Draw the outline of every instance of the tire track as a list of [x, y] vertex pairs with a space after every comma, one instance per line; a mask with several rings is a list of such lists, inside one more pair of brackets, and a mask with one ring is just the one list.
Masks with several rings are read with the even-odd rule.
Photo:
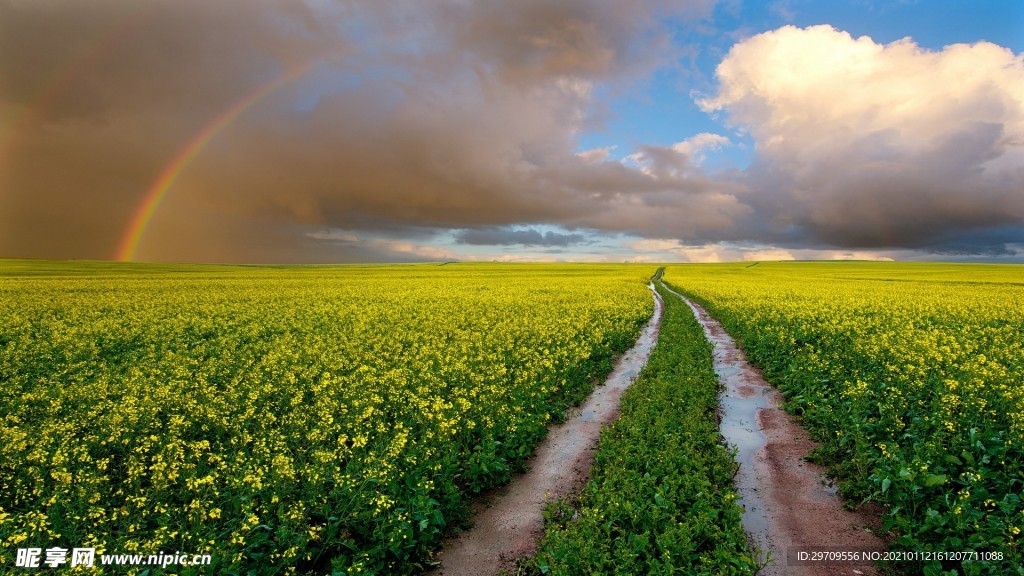
[[544, 528], [542, 512], [547, 502], [579, 491], [589, 476], [595, 448], [602, 426], [617, 418], [622, 394], [643, 368], [657, 340], [664, 305], [651, 283], [655, 304], [654, 312], [633, 347], [617, 359], [614, 369], [581, 406], [570, 412], [565, 422], [553, 427], [526, 464], [528, 471], [515, 477], [509, 484], [487, 495], [486, 502], [476, 502], [473, 527], [446, 543], [437, 557], [441, 566], [427, 574], [450, 576], [476, 576], [495, 575], [513, 568], [517, 559], [533, 553]]
[[864, 506], [856, 511], [847, 510], [821, 467], [805, 461], [806, 454], [818, 445], [781, 407], [783, 400], [778, 390], [765, 381], [760, 370], [748, 363], [743, 352], [728, 333], [704, 308], [663, 284], [665, 288], [690, 306], [714, 348], [714, 367], [722, 383], [720, 429], [730, 446], [735, 448], [739, 468], [736, 478], [736, 486], [744, 512], [743, 523], [752, 544], [770, 555], [770, 562], [759, 572], [759, 576], [794, 575], [819, 576], [876, 574], [873, 563], [796, 565], [798, 549], [883, 551], [886, 545], [879, 536], [881, 510], [876, 506]]

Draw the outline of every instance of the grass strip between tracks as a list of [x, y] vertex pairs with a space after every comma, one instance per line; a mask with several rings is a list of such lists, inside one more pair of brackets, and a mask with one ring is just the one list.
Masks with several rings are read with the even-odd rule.
[[526, 565], [533, 574], [752, 574], [758, 567], [744, 535], [732, 480], [736, 465], [721, 439], [717, 424], [719, 381], [713, 369], [711, 347], [687, 305], [658, 286], [666, 307], [657, 345], [643, 371], [623, 397], [620, 418], [602, 432], [589, 482], [575, 500], [559, 501], [548, 506], [546, 532], [536, 554]]

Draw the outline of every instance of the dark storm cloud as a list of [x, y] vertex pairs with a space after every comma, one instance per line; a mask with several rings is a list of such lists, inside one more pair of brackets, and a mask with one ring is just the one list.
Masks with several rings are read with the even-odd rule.
[[832, 246], [863, 248], [929, 248], [953, 232], [966, 234], [1020, 222], [1024, 216], [1024, 197], [1019, 186], [1024, 180], [1021, 169], [982, 170], [982, 164], [1000, 157], [1002, 126], [986, 123], [963, 126], [960, 132], [941, 136], [921, 150], [911, 152], [900, 148], [897, 133], [880, 133], [849, 140], [815, 159], [814, 163], [794, 166], [791, 158], [765, 155], [745, 175], [757, 193], [748, 199], [758, 215], [764, 239], [806, 243], [814, 240]]
[[495, 228], [475, 229], [461, 230], [455, 233], [455, 240], [460, 243], [474, 245], [512, 245], [535, 246], [558, 246], [562, 247], [585, 242], [587, 236], [577, 233], [560, 233], [552, 231], [543, 232], [530, 228], [521, 229]]
[[[741, 42], [719, 67], [720, 90], [701, 105], [749, 131], [757, 143], [757, 156], [749, 171], [709, 174], [700, 167], [704, 152], [730, 143], [725, 137], [679, 128], [679, 142], [671, 146], [637, 145], [621, 163], [599, 150], [576, 154], [580, 133], [599, 120], [602, 91], [628, 86], [687, 51], [673, 44], [671, 26], [691, 24], [710, 13], [714, 3], [637, 0], [367, 2], [49, 0], [0, 3], [0, 118], [0, 176], [0, 256], [111, 257], [150, 186], [197, 135], [261, 87], [304, 63], [317, 62], [309, 72], [259, 100], [211, 138], [177, 179], [147, 231], [139, 256], [146, 259], [235, 261], [440, 260], [452, 254], [420, 243], [451, 229], [463, 245], [570, 247], [586, 241], [574, 233], [539, 232], [533, 225], [638, 235], [664, 245], [743, 241], [802, 246], [941, 248], [947, 246], [1005, 247], [1006, 237], [985, 234], [994, 227], [1014, 231], [1024, 216], [1024, 117], [1021, 58], [992, 45], [948, 49], [937, 56], [904, 45], [881, 47], [830, 31], [787, 28]], [[859, 61], [880, 76], [859, 78]]]
[[[308, 245], [311, 237], [289, 231], [321, 227], [369, 232], [388, 230], [399, 238], [423, 229], [500, 227], [522, 222], [562, 222], [566, 225], [642, 229], [652, 208], [685, 204], [710, 184], [681, 176], [665, 180], [612, 162], [590, 162], [574, 154], [578, 132], [593, 119], [595, 87], [622, 84], [669, 62], [675, 55], [666, 22], [707, 17], [714, 2], [622, 1], [376, 3], [104, 1], [86, 3], [58, 0], [4, 4], [0, 23], [4, 64], [0, 77], [0, 101], [6, 113], [36, 109], [5, 144], [3, 252], [8, 255], [109, 257], [151, 183], [197, 133], [257, 88], [295, 65], [324, 55], [324, 61], [305, 76], [246, 111], [208, 144], [177, 180], [144, 239], [141, 257], [166, 259], [250, 258], [249, 250], [266, 254], [265, 243], [250, 241], [260, 235], [273, 239], [275, 259], [292, 249], [290, 259], [320, 258]], [[665, 233], [686, 229], [685, 222], [665, 227]]]

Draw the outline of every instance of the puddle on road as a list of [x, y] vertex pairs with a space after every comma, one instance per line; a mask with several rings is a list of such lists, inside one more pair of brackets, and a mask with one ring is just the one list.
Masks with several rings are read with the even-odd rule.
[[[735, 479], [735, 486], [739, 497], [738, 504], [743, 508], [742, 521], [751, 543], [761, 550], [770, 551], [773, 547], [769, 537], [770, 525], [768, 512], [760, 491], [760, 484], [755, 474], [755, 457], [767, 444], [767, 438], [758, 425], [758, 414], [760, 410], [773, 407], [769, 397], [770, 389], [758, 382], [759, 376], [743, 358], [731, 337], [702, 309], [688, 299], [666, 287], [669, 291], [682, 299], [691, 308], [704, 330], [706, 338], [713, 345], [714, 368], [723, 386], [719, 399], [720, 409], [720, 431], [730, 447], [736, 450], [735, 459], [740, 467]], [[773, 550], [773, 557], [779, 552]]]
[[650, 288], [655, 300], [654, 312], [633, 347], [617, 359], [613, 371], [582, 405], [568, 413], [565, 422], [550, 429], [549, 434], [526, 463], [528, 472], [515, 476], [510, 484], [487, 495], [485, 506], [477, 506], [473, 527], [447, 543], [439, 554], [440, 567], [429, 573], [443, 576], [499, 574], [503, 570], [511, 570], [517, 558], [533, 553], [538, 539], [543, 535], [543, 509], [546, 502], [574, 493], [580, 489], [588, 477], [601, 427], [617, 417], [622, 394], [644, 367], [657, 340], [663, 308], [663, 303], [651, 284]]
[[739, 464], [735, 485], [743, 510], [742, 521], [751, 544], [770, 555], [772, 561], [759, 572], [759, 576], [790, 575], [876, 574], [873, 565], [789, 565], [786, 553], [795, 553], [797, 548], [820, 547], [834, 550], [846, 547], [858, 547], [883, 551], [886, 545], [875, 534], [880, 532], [881, 508], [866, 506], [855, 512], [844, 508], [835, 488], [818, 467], [805, 461], [805, 456], [816, 445], [802, 428], [780, 407], [783, 401], [779, 391], [765, 381], [760, 371], [747, 362], [743, 353], [721, 325], [701, 307], [665, 286], [667, 290], [680, 298], [690, 306], [714, 348], [714, 368], [723, 385], [720, 401], [720, 430], [728, 445], [736, 449], [735, 459]]

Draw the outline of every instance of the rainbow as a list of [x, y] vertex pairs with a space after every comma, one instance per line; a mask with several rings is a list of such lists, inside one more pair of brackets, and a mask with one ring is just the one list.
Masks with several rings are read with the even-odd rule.
[[196, 134], [165, 167], [148, 189], [142, 201], [134, 214], [117, 250], [116, 260], [125, 262], [134, 260], [136, 251], [150, 221], [176, 180], [192, 161], [216, 135], [222, 131], [246, 110], [271, 93], [287, 85], [308, 72], [320, 59], [315, 59], [287, 70], [283, 74], [260, 86], [228, 108]]

